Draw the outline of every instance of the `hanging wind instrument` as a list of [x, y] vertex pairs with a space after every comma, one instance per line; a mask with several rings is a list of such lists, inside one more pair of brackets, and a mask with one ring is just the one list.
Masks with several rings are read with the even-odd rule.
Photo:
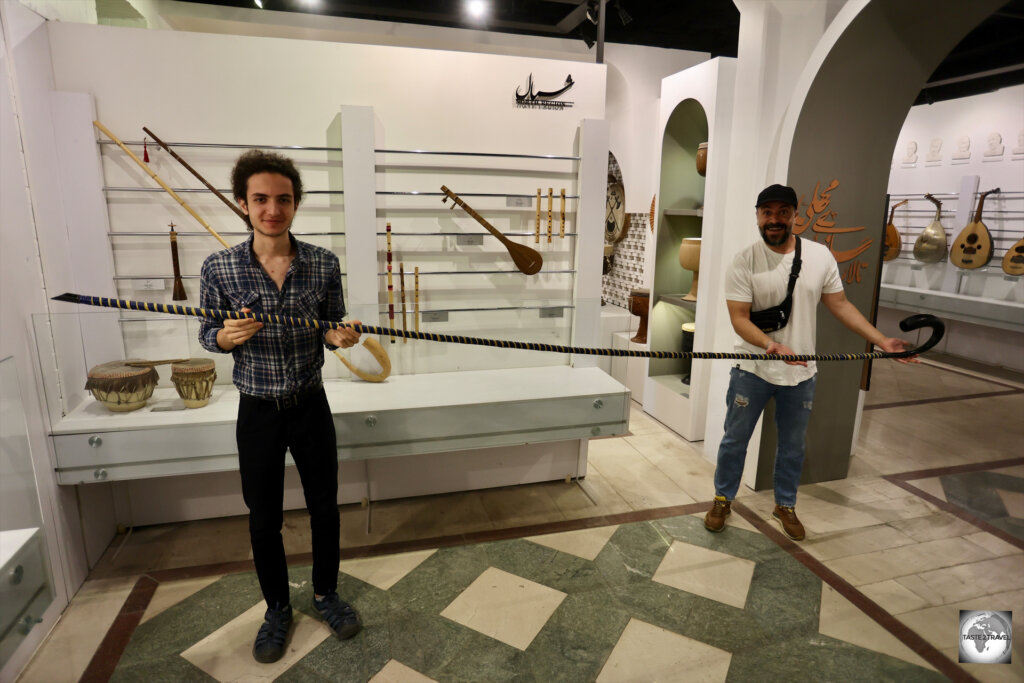
[[414, 272], [415, 279], [414, 280], [414, 328], [416, 332], [419, 332], [419, 320], [420, 316], [419, 305], [419, 268], [417, 265]]
[[360, 323], [331, 321], [253, 312], [246, 313], [230, 310], [212, 309], [75, 294], [70, 292], [53, 297], [52, 300], [85, 305], [217, 319], [249, 319], [266, 323], [318, 329], [350, 328], [362, 334], [391, 334], [419, 340], [566, 354], [665, 359], [691, 358], [696, 359], [728, 359], [786, 361], [848, 361], [887, 358], [907, 358], [918, 355], [934, 347], [944, 335], [945, 325], [941, 320], [930, 314], [916, 314], [902, 320], [898, 325], [905, 333], [925, 326], [931, 329], [930, 338], [918, 347], [898, 352], [843, 353], [786, 355], [736, 352], [655, 351], [649, 350], [578, 347], [539, 343], [398, 330]]
[[993, 255], [993, 243], [991, 234], [981, 219], [983, 207], [986, 197], [991, 194], [1000, 192], [1000, 187], [981, 193], [973, 220], [963, 229], [954, 241], [950, 251], [950, 261], [959, 268], [972, 270], [988, 265]]
[[98, 121], [94, 121], [93, 124], [113, 141], [154, 180], [169, 194], [211, 234], [227, 249], [231, 246], [211, 227], [178, 195], [151, 170], [148, 165], [141, 160], [133, 153], [110, 131], [102, 124]]
[[[392, 257], [391, 226], [388, 222], [386, 226], [387, 251], [386, 255], [387, 269], [388, 314], [390, 327], [394, 328], [394, 302], [392, 272]], [[396, 342], [395, 336], [389, 337], [392, 344]]]
[[[400, 292], [402, 316], [402, 327], [403, 331], [407, 329], [406, 293], [404, 275], [404, 262], [400, 262]], [[408, 338], [403, 337], [403, 343], [408, 343]]]
[[169, 225], [170, 229], [169, 233], [172, 259], [173, 277], [172, 300], [176, 301], [187, 300], [187, 295], [182, 281], [180, 269], [177, 245], [177, 234], [174, 229], [174, 225], [172, 221]]
[[913, 250], [915, 259], [927, 263], [936, 263], [943, 260], [946, 256], [947, 248], [947, 237], [944, 229], [940, 222], [942, 202], [929, 193], [923, 196], [936, 205], [936, 212], [933, 220], [921, 233], [916, 240]]
[[553, 192], [553, 188], [549, 188], [548, 192], [547, 215], [547, 242], [552, 243], [552, 214]]
[[[441, 190], [446, 195], [442, 200], [443, 204], [449, 198], [453, 200], [453, 205], [449, 208], [453, 209], [456, 204], [461, 207], [472, 217], [502, 242], [512, 258], [517, 268], [526, 275], [532, 275], [540, 271], [543, 264], [543, 260], [540, 254], [531, 248], [511, 241], [475, 211], [459, 197], [445, 186], [441, 186]], [[538, 231], [539, 229], [539, 200], [540, 196], [538, 190]]]
[[1002, 260], [1002, 268], [1005, 273], [1012, 276], [1019, 276], [1024, 275], [1024, 238], [1019, 240], [1008, 249]]
[[883, 251], [883, 261], [889, 261], [894, 259], [899, 255], [902, 245], [902, 239], [899, 232], [894, 224], [894, 215], [897, 208], [909, 202], [909, 198], [893, 205], [890, 214], [886, 227]]
[[248, 225], [249, 221], [246, 215], [237, 204], [231, 201], [215, 188], [201, 175], [165, 143], [144, 125], [143, 130], [156, 142], [176, 160], [190, 172], [202, 183], [231, 209]]
[[559, 238], [565, 238], [565, 205], [566, 199], [565, 192], [565, 188], [561, 188], [560, 193], [561, 197], [560, 202], [560, 221]]
[[535, 230], [535, 243], [540, 243], [541, 223], [541, 189], [538, 187], [536, 197], [536, 207]]

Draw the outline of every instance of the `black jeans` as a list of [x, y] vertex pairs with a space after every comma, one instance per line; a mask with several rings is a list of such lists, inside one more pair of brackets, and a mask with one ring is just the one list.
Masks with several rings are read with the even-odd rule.
[[290, 449], [300, 477], [311, 526], [313, 563], [312, 577], [314, 593], [322, 595], [336, 589], [340, 555], [340, 522], [337, 502], [338, 482], [338, 463], [333, 419], [324, 390], [320, 389], [303, 396], [294, 406], [279, 410], [275, 402], [242, 395], [240, 399], [236, 433], [243, 498], [249, 510], [249, 526], [254, 562], [263, 595], [269, 607], [278, 609], [290, 603], [286, 558], [281, 533], [283, 518], [284, 461], [286, 449]]

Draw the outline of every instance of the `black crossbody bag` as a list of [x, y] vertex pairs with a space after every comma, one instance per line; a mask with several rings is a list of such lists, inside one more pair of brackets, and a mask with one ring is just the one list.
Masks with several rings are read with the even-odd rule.
[[801, 253], [801, 238], [797, 237], [794, 259], [791, 268], [786, 296], [782, 303], [767, 309], [750, 313], [750, 319], [758, 328], [767, 333], [776, 331], [783, 328], [790, 321], [792, 306], [792, 294], [802, 266]]

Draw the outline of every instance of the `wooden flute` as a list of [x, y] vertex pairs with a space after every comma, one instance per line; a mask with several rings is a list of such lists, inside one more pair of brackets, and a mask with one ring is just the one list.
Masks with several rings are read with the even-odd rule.
[[[388, 313], [390, 327], [394, 329], [394, 301], [392, 271], [392, 254], [391, 227], [390, 223], [386, 223], [386, 230], [387, 252], [386, 254], [387, 270]], [[391, 335], [390, 340], [392, 344], [396, 343], [395, 337]]]

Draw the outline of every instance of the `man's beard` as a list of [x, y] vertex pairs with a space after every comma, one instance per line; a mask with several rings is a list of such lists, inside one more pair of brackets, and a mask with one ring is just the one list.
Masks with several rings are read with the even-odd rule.
[[[780, 246], [786, 243], [792, 234], [791, 228], [787, 223], [768, 223], [760, 228], [761, 235], [766, 244], [770, 246]], [[778, 228], [783, 230], [779, 237], [769, 237], [766, 231], [770, 228]]]

